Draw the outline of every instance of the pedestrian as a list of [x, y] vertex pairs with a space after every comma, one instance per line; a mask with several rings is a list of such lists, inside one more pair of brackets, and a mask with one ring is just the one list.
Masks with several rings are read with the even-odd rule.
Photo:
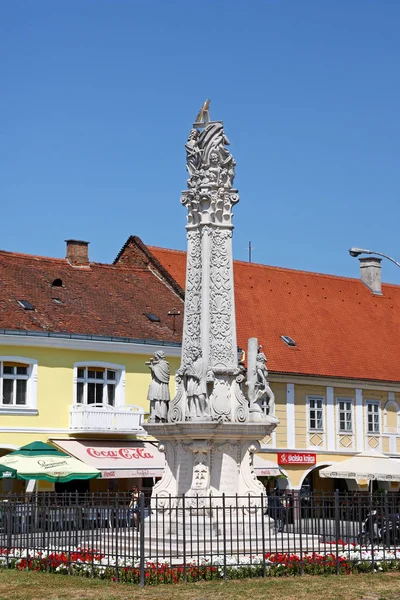
[[280, 496], [279, 490], [274, 490], [273, 494], [270, 495], [268, 499], [268, 514], [274, 521], [274, 528], [277, 532], [282, 533], [286, 522], [286, 501], [283, 502]]
[[128, 508], [130, 520], [133, 524], [134, 529], [139, 527], [140, 518], [139, 495], [139, 491], [137, 487], [133, 485], [131, 492], [131, 496]]

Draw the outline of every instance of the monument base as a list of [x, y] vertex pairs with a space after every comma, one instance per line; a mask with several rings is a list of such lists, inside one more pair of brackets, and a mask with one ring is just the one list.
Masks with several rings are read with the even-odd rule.
[[146, 424], [146, 430], [160, 441], [158, 449], [166, 453], [166, 467], [162, 479], [154, 486], [152, 496], [152, 510], [178, 509], [183, 507], [202, 511], [225, 507], [237, 508], [249, 512], [261, 507], [264, 499], [266, 508], [265, 488], [256, 476], [253, 467], [253, 454], [261, 448], [258, 441], [272, 432], [276, 425], [276, 418], [267, 416], [263, 421], [243, 423], [199, 421], [176, 423], [162, 423]]

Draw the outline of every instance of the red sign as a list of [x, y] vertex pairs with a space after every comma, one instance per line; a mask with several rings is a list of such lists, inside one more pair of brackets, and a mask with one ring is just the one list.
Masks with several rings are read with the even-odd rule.
[[301, 453], [280, 452], [278, 455], [278, 465], [316, 465], [316, 453]]
[[99, 459], [106, 458], [114, 460], [123, 459], [130, 459], [128, 460], [137, 459], [153, 459], [154, 457], [151, 453], [140, 447], [134, 448], [121, 448], [113, 450], [109, 450], [99, 449], [90, 447], [85, 450], [93, 458]]

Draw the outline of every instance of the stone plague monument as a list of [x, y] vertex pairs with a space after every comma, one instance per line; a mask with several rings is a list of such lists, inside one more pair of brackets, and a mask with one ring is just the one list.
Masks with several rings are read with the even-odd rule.
[[[223, 493], [226, 505], [259, 506], [264, 488], [255, 475], [253, 468], [253, 453], [260, 448], [259, 441], [274, 430], [279, 421], [271, 414], [273, 397], [266, 378], [265, 356], [260, 352], [255, 337], [249, 340], [247, 372], [238, 358], [236, 334], [232, 250], [232, 208], [239, 200], [238, 192], [233, 186], [235, 162], [227, 147], [229, 143], [221, 121], [210, 121], [208, 100], [200, 111], [186, 142], [187, 168], [188, 172], [187, 189], [182, 193], [181, 202], [187, 209], [187, 265], [183, 339], [181, 365], [176, 374], [176, 396], [170, 401], [166, 418], [165, 405], [150, 416], [146, 429], [160, 441], [159, 449], [166, 453], [166, 468], [162, 478], [153, 489], [153, 498], [157, 497], [157, 507], [179, 506], [181, 496], [185, 494], [185, 506], [199, 507], [211, 498], [212, 506], [221, 506]], [[264, 399], [270, 399], [270, 411]], [[258, 367], [264, 365], [264, 372]]]

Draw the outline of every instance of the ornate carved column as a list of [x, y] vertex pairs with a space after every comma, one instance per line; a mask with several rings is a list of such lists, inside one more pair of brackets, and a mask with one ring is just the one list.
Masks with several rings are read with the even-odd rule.
[[[182, 193], [181, 201], [188, 209], [187, 237], [188, 241], [186, 293], [182, 358], [182, 374], [187, 373], [201, 349], [201, 366], [198, 371], [203, 380], [199, 387], [205, 392], [205, 414], [195, 414], [182, 409], [186, 421], [204, 417], [213, 420], [235, 420], [235, 412], [232, 406], [236, 401], [231, 395], [232, 381], [238, 374], [232, 252], [232, 208], [239, 200], [237, 190], [233, 188], [235, 161], [227, 149], [229, 142], [220, 121], [209, 121], [209, 102], [200, 111], [186, 144], [188, 179], [188, 189]], [[185, 405], [187, 400], [183, 393], [182, 400]]]
[[[223, 492], [232, 499], [237, 494], [244, 497], [239, 502], [248, 503], [251, 496], [258, 505], [264, 488], [254, 474], [252, 456], [259, 447], [258, 441], [274, 430], [279, 421], [261, 410], [253, 397], [249, 398], [246, 390], [244, 366], [238, 364], [234, 296], [233, 263], [232, 257], [233, 207], [239, 200], [238, 192], [233, 186], [235, 162], [227, 147], [229, 143], [221, 121], [209, 121], [209, 102], [205, 102], [194, 124], [185, 147], [189, 177], [186, 190], [182, 193], [181, 202], [187, 209], [187, 267], [183, 341], [181, 365], [176, 374], [177, 394], [170, 404], [167, 423], [152, 423], [145, 428], [162, 442], [161, 448], [166, 452], [167, 467], [164, 477], [154, 488], [152, 495], [170, 502], [172, 497], [184, 494], [189, 498], [212, 497], [216, 506]], [[255, 379], [252, 386], [252, 397], [258, 384]]]

